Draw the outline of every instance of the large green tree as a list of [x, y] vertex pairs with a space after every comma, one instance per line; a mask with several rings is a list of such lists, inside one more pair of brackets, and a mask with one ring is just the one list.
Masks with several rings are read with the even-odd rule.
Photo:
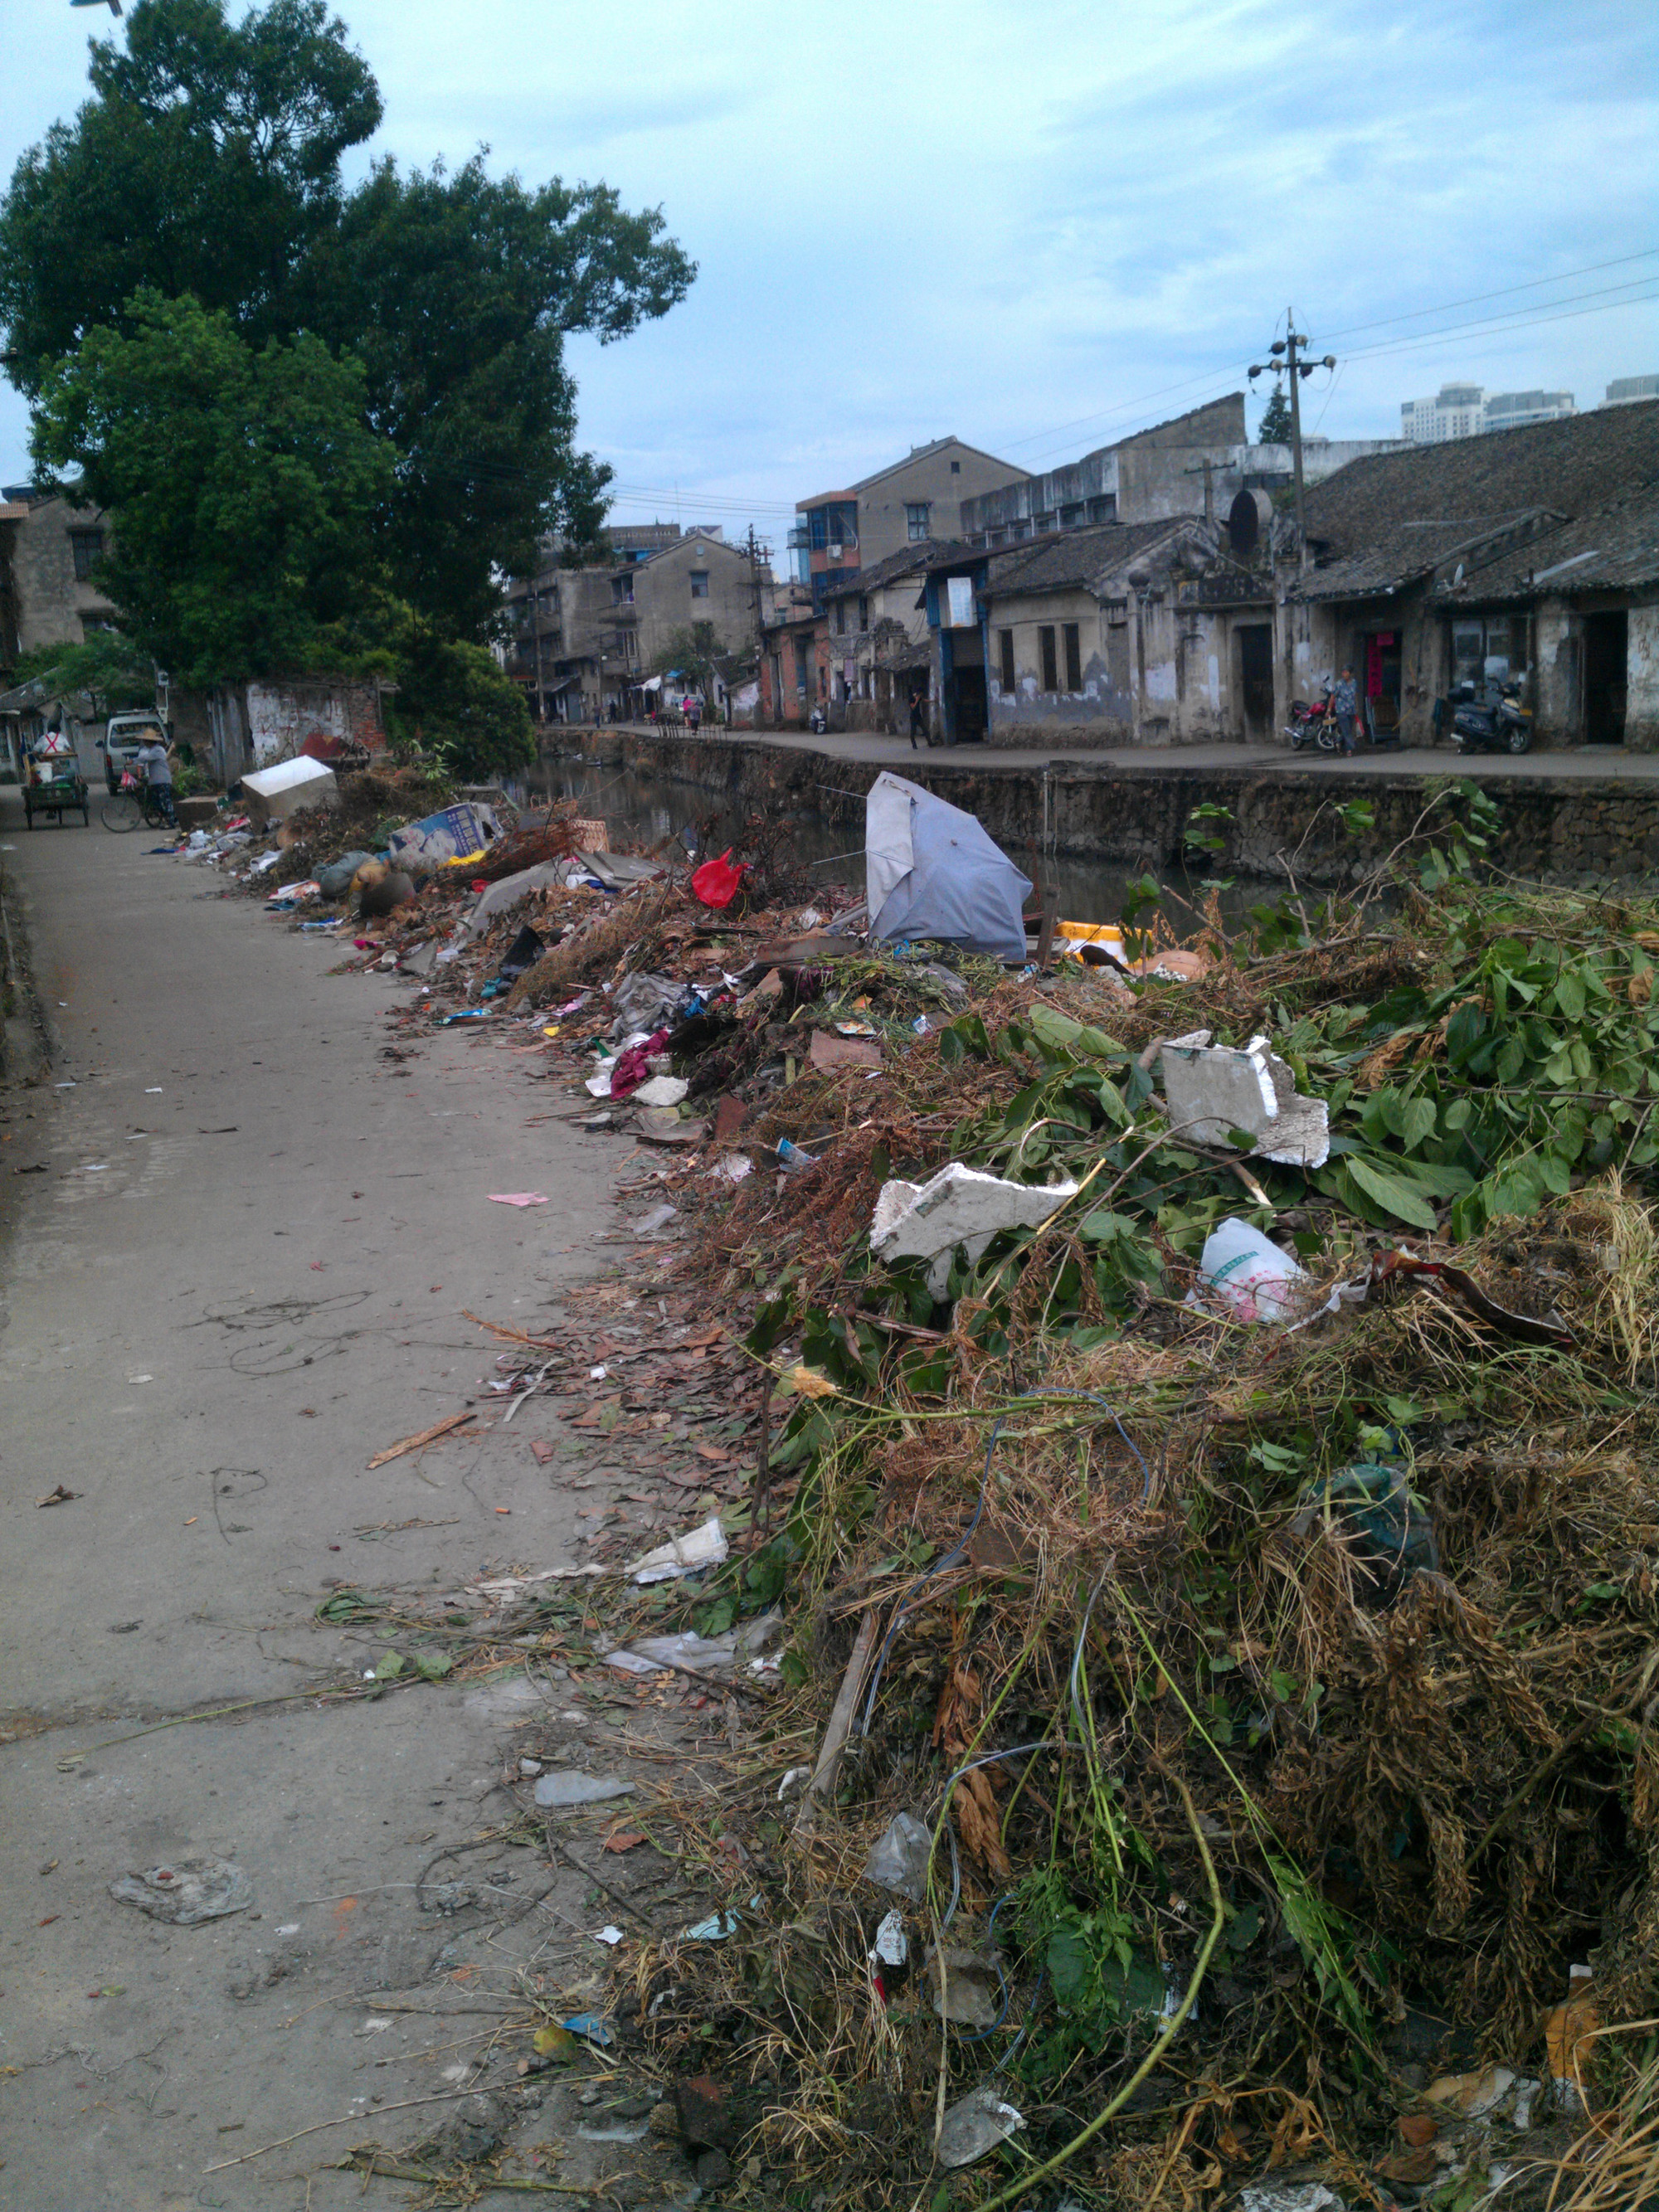
[[373, 135], [382, 112], [373, 75], [319, 0], [273, 0], [233, 26], [222, 0], [138, 0], [125, 21], [125, 48], [112, 39], [90, 44], [91, 94], [71, 124], [58, 123], [19, 161], [0, 213], [0, 306], [14, 382], [33, 397], [54, 362], [69, 356], [93, 327], [130, 328], [133, 295], [145, 287], [225, 310], [249, 337], [283, 335], [291, 327], [290, 291], [301, 264], [340, 222], [342, 155]]
[[352, 356], [336, 357], [317, 337], [252, 345], [224, 313], [141, 289], [133, 300], [127, 331], [97, 327], [42, 380], [33, 428], [33, 458], [48, 481], [67, 471], [77, 498], [111, 511], [117, 527], [99, 575], [134, 644], [190, 685], [298, 672], [370, 653], [380, 639], [363, 623], [379, 562], [374, 522], [391, 492], [393, 452], [364, 422], [364, 372]]
[[402, 173], [383, 162], [352, 192], [342, 185], [341, 156], [372, 134], [381, 113], [374, 77], [319, 0], [270, 0], [233, 25], [222, 0], [137, 0], [125, 22], [125, 52], [112, 40], [93, 46], [91, 100], [20, 161], [0, 211], [0, 306], [15, 380], [33, 397], [95, 329], [135, 334], [143, 289], [218, 308], [253, 343], [314, 337], [362, 362], [362, 418], [393, 447], [395, 471], [376, 515], [377, 545], [394, 587], [439, 635], [483, 639], [498, 617], [497, 571], [529, 566], [537, 538], [556, 532], [590, 538], [602, 514], [607, 471], [575, 447], [575, 396], [562, 342], [578, 331], [610, 341], [669, 311], [696, 274], [655, 210], [629, 214], [607, 186], [489, 179], [478, 156], [459, 170]]

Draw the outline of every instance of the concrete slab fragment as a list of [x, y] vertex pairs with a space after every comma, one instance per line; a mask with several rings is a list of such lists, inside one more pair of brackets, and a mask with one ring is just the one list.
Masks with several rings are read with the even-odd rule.
[[1213, 1045], [1208, 1030], [1164, 1042], [1159, 1054], [1170, 1125], [1200, 1144], [1224, 1144], [1237, 1129], [1257, 1139], [1249, 1156], [1311, 1170], [1324, 1164], [1330, 1151], [1327, 1102], [1297, 1095], [1291, 1067], [1270, 1050], [1266, 1036], [1256, 1036], [1243, 1048]]
[[960, 1246], [971, 1263], [981, 1255], [994, 1235], [1007, 1228], [1042, 1225], [1078, 1190], [1074, 1182], [1044, 1187], [1016, 1184], [953, 1162], [921, 1187], [896, 1178], [884, 1184], [878, 1198], [871, 1231], [871, 1249], [885, 1261], [916, 1255], [930, 1260], [927, 1285], [934, 1297], [944, 1296], [952, 1253]]

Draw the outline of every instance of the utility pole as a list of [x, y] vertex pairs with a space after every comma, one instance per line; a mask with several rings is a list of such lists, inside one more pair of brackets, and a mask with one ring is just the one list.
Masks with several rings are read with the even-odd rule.
[[1336, 357], [1328, 355], [1315, 362], [1305, 358], [1305, 350], [1310, 342], [1307, 336], [1296, 331], [1293, 310], [1286, 309], [1287, 337], [1283, 341], [1275, 341], [1269, 349], [1272, 358], [1268, 363], [1250, 365], [1248, 374], [1252, 381], [1264, 373], [1288, 376], [1288, 398], [1291, 414], [1295, 510], [1298, 533], [1298, 567], [1304, 573], [1307, 566], [1304, 462], [1299, 396], [1300, 385], [1320, 366], [1332, 371], [1337, 367]]
[[752, 522], [748, 528], [746, 547], [754, 599], [754, 617], [757, 654], [763, 646], [764, 629], [764, 613], [761, 568], [762, 557], [769, 558], [769, 547], [757, 538]]

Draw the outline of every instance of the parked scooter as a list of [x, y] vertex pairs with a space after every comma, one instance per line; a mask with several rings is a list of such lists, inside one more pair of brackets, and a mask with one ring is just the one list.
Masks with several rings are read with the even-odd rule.
[[1495, 750], [1518, 756], [1528, 752], [1532, 740], [1532, 710], [1521, 703], [1520, 684], [1513, 679], [1499, 684], [1488, 684], [1481, 693], [1472, 681], [1458, 685], [1441, 705], [1449, 711], [1460, 754]]

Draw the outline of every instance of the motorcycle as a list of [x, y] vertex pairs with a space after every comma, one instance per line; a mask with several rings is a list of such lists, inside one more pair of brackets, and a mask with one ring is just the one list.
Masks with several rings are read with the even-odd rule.
[[[1291, 720], [1285, 729], [1293, 751], [1316, 745], [1323, 751], [1336, 752], [1342, 749], [1333, 691], [1328, 690], [1318, 707], [1299, 699], [1291, 702]], [[1369, 703], [1356, 717], [1356, 752], [1400, 750], [1401, 740], [1396, 729], [1378, 734]]]
[[1522, 756], [1529, 750], [1532, 740], [1532, 710], [1521, 703], [1519, 683], [1512, 680], [1486, 686], [1483, 697], [1472, 681], [1458, 685], [1442, 705], [1449, 710], [1452, 726], [1460, 754], [1493, 750]]
[[1322, 702], [1316, 706], [1301, 699], [1292, 701], [1285, 734], [1288, 737], [1292, 750], [1298, 751], [1312, 745], [1326, 751], [1335, 751], [1340, 747], [1332, 692], [1328, 690]]

